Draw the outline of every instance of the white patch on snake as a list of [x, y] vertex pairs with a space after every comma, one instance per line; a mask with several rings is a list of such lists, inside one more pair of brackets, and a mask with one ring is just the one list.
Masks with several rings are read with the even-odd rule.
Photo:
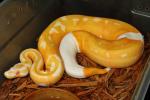
[[78, 64], [76, 60], [76, 57], [75, 56], [77, 52], [80, 52], [79, 44], [78, 43], [75, 36], [74, 37], [73, 33], [69, 32], [71, 33], [69, 33], [65, 36], [64, 37], [61, 42], [60, 45], [59, 49], [61, 57], [62, 57], [64, 63], [64, 67], [67, 74], [73, 77], [78, 78], [85, 78], [84, 69], [84, 67]]
[[139, 40], [144, 41], [143, 36], [142, 37], [141, 33], [128, 32], [123, 34], [122, 34], [117, 38], [119, 39], [126, 38], [135, 40]]
[[49, 32], [49, 34], [58, 33], [59, 33], [55, 28], [51, 28]]
[[64, 16], [65, 17], [61, 17], [61, 20], [64, 21], [68, 19]]
[[127, 56], [127, 54], [122, 54], [121, 57], [123, 58]]
[[107, 52], [106, 54], [107, 58], [110, 58], [110, 54]]
[[60, 28], [64, 33], [66, 29], [65, 24], [64, 26], [61, 22], [57, 21], [54, 26], [55, 27], [60, 27]]
[[93, 18], [94, 23], [95, 22], [98, 22], [102, 20], [99, 18]]
[[[50, 62], [52, 57], [56, 58], [57, 60], [57, 61], [61, 62], [60, 58], [58, 57], [60, 56], [54, 55], [50, 55], [52, 56], [48, 56], [48, 58], [46, 62], [47, 63], [49, 63]], [[49, 65], [53, 67], [56, 66], [55, 62], [51, 62], [51, 65]]]
[[76, 25], [79, 20], [78, 18], [73, 18], [75, 19], [71, 19], [73, 20], [73, 24]]
[[88, 21], [88, 18], [84, 17], [86, 18], [83, 18], [84, 23], [85, 22]]
[[40, 47], [44, 49], [46, 48], [46, 42], [44, 40], [40, 43]]

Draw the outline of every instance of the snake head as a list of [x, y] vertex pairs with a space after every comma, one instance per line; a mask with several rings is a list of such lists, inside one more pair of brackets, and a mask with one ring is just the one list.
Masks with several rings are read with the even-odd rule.
[[7, 71], [4, 73], [4, 76], [9, 79], [11, 79], [19, 77], [23, 77], [27, 75], [28, 75], [29, 71], [28, 69], [28, 65], [27, 64], [19, 63], [17, 64], [16, 64]]

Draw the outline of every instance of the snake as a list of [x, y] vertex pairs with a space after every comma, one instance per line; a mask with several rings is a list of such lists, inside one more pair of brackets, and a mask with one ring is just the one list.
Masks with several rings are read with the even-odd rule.
[[[20, 57], [20, 62], [11, 67], [9, 70], [4, 73], [6, 78], [11, 79], [18, 77], [24, 77], [30, 74], [31, 79], [37, 84], [41, 86], [47, 86], [52, 85], [59, 81], [63, 77], [64, 71], [70, 76], [76, 78], [86, 78], [93, 75], [100, 74], [104, 74], [108, 72], [113, 68], [124, 68], [129, 67], [137, 62], [141, 56], [143, 52], [144, 44], [144, 39], [142, 33], [133, 26], [125, 22], [115, 19], [99, 17], [90, 16], [82, 15], [67, 15], [58, 18], [51, 23], [41, 34], [38, 41], [38, 49], [30, 48], [25, 50], [21, 52]], [[76, 59], [76, 55], [78, 52], [82, 52], [89, 58], [98, 64], [104, 66], [105, 68], [86, 66], [79, 65]]]

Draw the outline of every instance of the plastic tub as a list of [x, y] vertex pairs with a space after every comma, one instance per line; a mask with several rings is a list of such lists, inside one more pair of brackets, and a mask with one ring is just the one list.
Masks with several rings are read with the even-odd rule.
[[[8, 66], [15, 64], [17, 61], [19, 53], [26, 48], [33, 47], [37, 46], [36, 45], [37, 39], [40, 34], [50, 22], [51, 22], [55, 19], [61, 16], [69, 14], [80, 14], [96, 16], [107, 17], [118, 19], [122, 20], [134, 25], [134, 26], [138, 27], [139, 30], [144, 33], [146, 39], [150, 39], [148, 32], [150, 32], [150, 27], [149, 29], [150, 23], [150, 3], [148, 3], [148, 0], [136, 0], [131, 2], [131, 0], [126, 0], [122, 1], [118, 0], [108, 0], [110, 1], [102, 0], [4, 0], [0, 5], [0, 82], [2, 83], [4, 79], [3, 74], [4, 71], [8, 69]], [[150, 82], [150, 59], [148, 59], [147, 63], [146, 63], [143, 71], [142, 76], [137, 85], [133, 95], [132, 98], [134, 100], [144, 100], [144, 98]]]

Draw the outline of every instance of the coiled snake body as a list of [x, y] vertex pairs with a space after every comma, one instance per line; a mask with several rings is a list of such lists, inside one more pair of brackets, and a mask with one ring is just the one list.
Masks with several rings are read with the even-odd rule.
[[[140, 57], [142, 55], [144, 42], [142, 36], [138, 30], [132, 26], [124, 22], [112, 19], [104, 18], [94, 17], [79, 15], [67, 15], [69, 16], [64, 16], [57, 19], [53, 22], [44, 30], [39, 39], [38, 43], [38, 47], [39, 51], [35, 49], [26, 49], [21, 53], [20, 58], [21, 63], [15, 65], [7, 71], [5, 72], [5, 76], [8, 78], [22, 77], [30, 73], [30, 76], [35, 83], [42, 86], [52, 85], [53, 84], [60, 80], [64, 72], [64, 67], [67, 74], [73, 77], [80, 78], [84, 78], [92, 75], [99, 74], [104, 74], [108, 72], [112, 68], [122, 68], [127, 67], [135, 63]], [[102, 69], [93, 67], [86, 67], [79, 65], [76, 61], [75, 56], [77, 52], [82, 52], [86, 54], [90, 58], [97, 63], [106, 67], [106, 68]], [[45, 63], [45, 69], [43, 68]]]

